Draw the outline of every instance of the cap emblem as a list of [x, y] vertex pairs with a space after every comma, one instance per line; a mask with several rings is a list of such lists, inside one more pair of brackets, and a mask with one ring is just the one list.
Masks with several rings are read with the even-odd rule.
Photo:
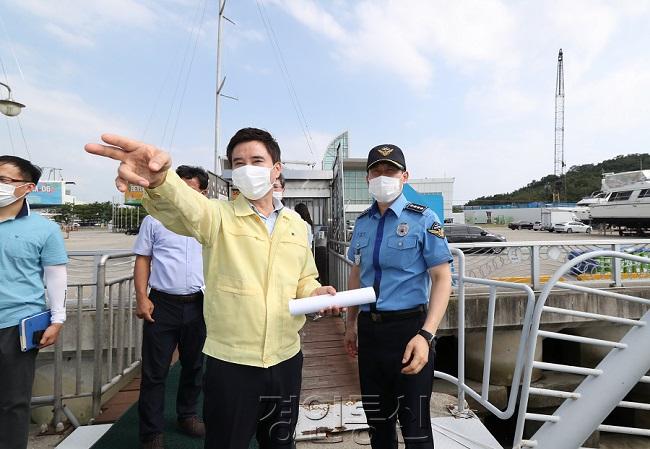
[[392, 153], [394, 149], [392, 148], [386, 147], [384, 147], [378, 150], [378, 151], [383, 157], [387, 157], [388, 156]]

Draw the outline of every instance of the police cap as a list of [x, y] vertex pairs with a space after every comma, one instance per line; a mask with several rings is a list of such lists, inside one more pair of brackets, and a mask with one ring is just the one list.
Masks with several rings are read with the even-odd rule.
[[404, 155], [401, 149], [395, 145], [391, 144], [382, 144], [371, 149], [368, 155], [367, 162], [367, 170], [368, 170], [377, 163], [384, 162], [390, 163], [402, 170], [406, 170], [406, 167]]

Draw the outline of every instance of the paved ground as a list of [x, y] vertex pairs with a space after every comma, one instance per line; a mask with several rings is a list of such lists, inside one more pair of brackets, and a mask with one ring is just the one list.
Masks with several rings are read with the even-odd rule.
[[41, 435], [39, 431], [39, 426], [35, 425], [31, 426], [29, 439], [27, 449], [40, 449], [53, 448], [57, 446], [61, 441], [70, 434], [73, 428], [69, 428], [61, 435]]
[[110, 249], [120, 249], [131, 250], [136, 237], [134, 236], [128, 236], [123, 233], [114, 233], [101, 229], [82, 229], [82, 230], [70, 232], [69, 237], [65, 239], [65, 244], [68, 251]]

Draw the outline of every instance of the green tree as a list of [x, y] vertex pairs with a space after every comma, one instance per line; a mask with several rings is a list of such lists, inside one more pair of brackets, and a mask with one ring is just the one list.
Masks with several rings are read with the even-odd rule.
[[538, 181], [534, 180], [525, 186], [509, 193], [484, 196], [475, 199], [466, 203], [466, 206], [492, 204], [504, 204], [538, 202], [546, 203], [552, 201], [552, 194], [557, 183], [562, 201], [576, 202], [592, 193], [600, 190], [603, 173], [615, 173], [643, 169], [650, 169], [650, 154], [644, 154], [619, 155], [612, 159], [606, 160], [597, 164], [585, 164], [571, 167], [561, 179], [554, 175], [547, 175]]

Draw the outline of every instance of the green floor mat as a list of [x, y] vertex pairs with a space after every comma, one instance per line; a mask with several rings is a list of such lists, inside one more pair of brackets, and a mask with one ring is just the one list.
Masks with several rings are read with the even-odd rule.
[[[170, 370], [166, 385], [165, 408], [165, 424], [164, 439], [166, 448], [181, 449], [203, 449], [204, 445], [203, 439], [192, 438], [178, 431], [176, 421], [176, 395], [180, 374], [180, 363], [176, 363]], [[130, 407], [126, 413], [93, 445], [91, 449], [138, 449], [140, 446], [138, 432], [138, 412], [136, 403]], [[253, 440], [250, 444], [249, 449], [258, 449], [257, 441]], [[203, 398], [201, 394], [199, 401], [199, 412], [201, 415]]]

